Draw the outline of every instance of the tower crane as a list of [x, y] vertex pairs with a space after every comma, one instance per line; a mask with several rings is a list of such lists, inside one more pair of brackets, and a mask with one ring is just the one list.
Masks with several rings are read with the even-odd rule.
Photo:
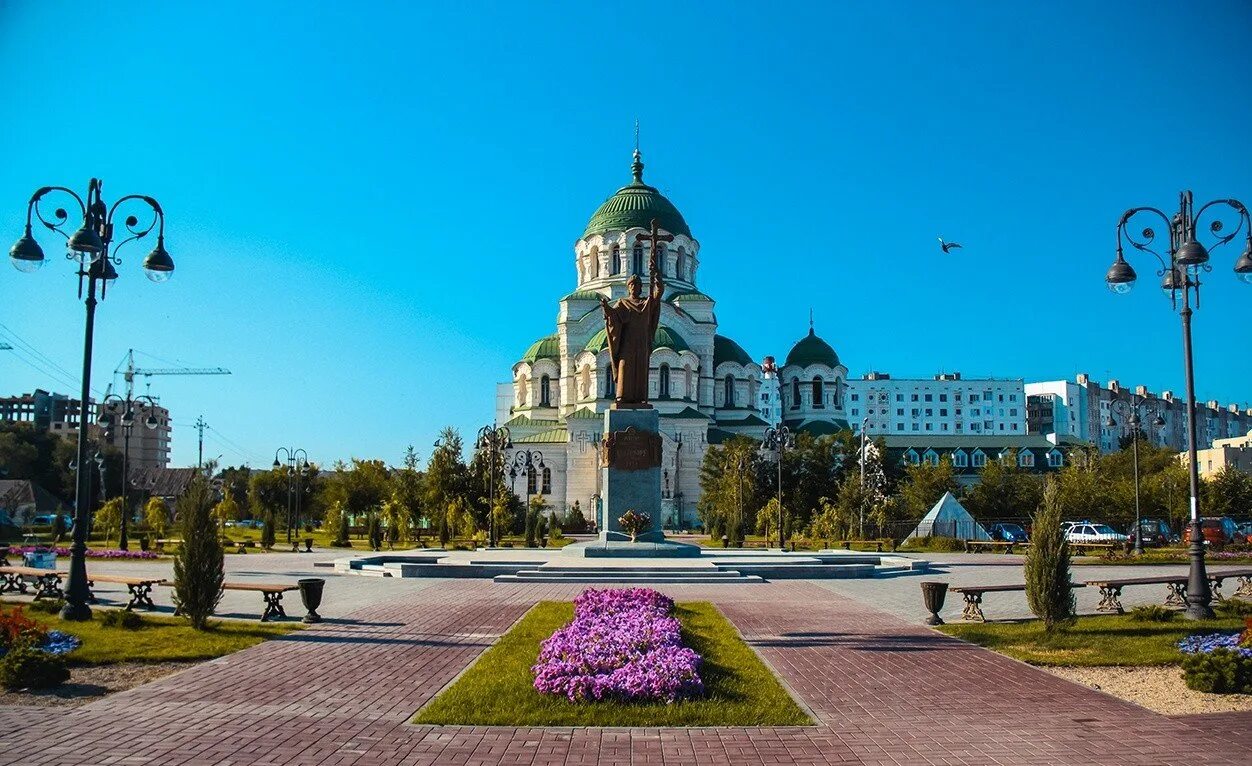
[[[129, 349], [125, 358], [114, 371], [115, 376], [121, 374], [125, 383], [126, 391], [126, 400], [132, 400], [134, 381], [136, 376], [150, 377], [154, 375], [230, 375], [230, 371], [222, 367], [200, 368], [181, 367], [171, 368], [136, 368], [134, 361], [134, 349]], [[113, 383], [110, 383], [105, 395], [112, 392]]]

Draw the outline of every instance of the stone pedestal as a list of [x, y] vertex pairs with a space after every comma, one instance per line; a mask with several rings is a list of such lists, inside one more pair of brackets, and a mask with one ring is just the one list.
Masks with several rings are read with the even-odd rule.
[[[662, 528], [661, 484], [662, 478], [661, 459], [662, 451], [658, 411], [649, 407], [633, 409], [610, 409], [605, 413], [604, 436], [601, 454], [603, 522], [598, 541], [570, 545], [562, 549], [563, 553], [589, 557], [650, 557], [699, 556], [699, 546], [666, 541]], [[651, 522], [649, 529], [637, 535], [633, 543], [618, 521], [628, 511], [649, 515]]]

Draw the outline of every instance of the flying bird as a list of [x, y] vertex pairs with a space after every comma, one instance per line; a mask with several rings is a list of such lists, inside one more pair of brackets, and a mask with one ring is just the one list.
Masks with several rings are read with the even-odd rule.
[[962, 248], [961, 244], [954, 242], [945, 242], [943, 238], [939, 236], [938, 240], [945, 255], [955, 248]]

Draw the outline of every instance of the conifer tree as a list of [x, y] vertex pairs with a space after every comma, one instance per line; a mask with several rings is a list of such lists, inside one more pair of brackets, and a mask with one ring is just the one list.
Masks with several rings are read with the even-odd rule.
[[1070, 553], [1062, 525], [1063, 512], [1058, 482], [1050, 479], [1046, 482], [1041, 506], [1033, 520], [1031, 547], [1026, 556], [1024, 570], [1027, 600], [1031, 611], [1044, 622], [1045, 630], [1050, 633], [1062, 628], [1074, 619], [1076, 601], [1071, 587], [1070, 572]]
[[207, 482], [198, 476], [178, 501], [181, 523], [182, 544], [179, 548], [174, 563], [174, 600], [181, 613], [189, 618], [194, 629], [204, 630], [222, 595], [224, 579], [224, 554], [215, 520], [212, 514], [212, 498]]

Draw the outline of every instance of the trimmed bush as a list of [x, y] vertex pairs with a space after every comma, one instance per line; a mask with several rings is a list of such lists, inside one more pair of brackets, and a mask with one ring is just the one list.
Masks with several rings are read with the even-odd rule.
[[0, 661], [0, 686], [10, 690], [52, 688], [65, 682], [71, 676], [63, 658], [28, 646], [21, 646], [8, 651]]
[[1071, 587], [1070, 552], [1062, 527], [1062, 510], [1058, 486], [1056, 480], [1048, 480], [1045, 485], [1043, 503], [1033, 519], [1032, 545], [1026, 555], [1024, 570], [1027, 600], [1031, 611], [1044, 622], [1045, 630], [1050, 633], [1072, 622], [1076, 611], [1076, 600]]
[[1246, 656], [1237, 650], [1218, 648], [1205, 652], [1200, 652], [1187, 656], [1182, 663], [1184, 680], [1187, 687], [1197, 691], [1220, 694], [1239, 693], [1252, 693], [1252, 657]]
[[100, 613], [100, 622], [102, 626], [128, 629], [133, 630], [142, 627], [144, 623], [142, 616], [135, 612], [131, 611], [116, 609], [105, 610]]
[[1214, 604], [1213, 607], [1218, 616], [1230, 618], [1243, 618], [1252, 617], [1252, 601], [1247, 601], [1240, 599], [1231, 598]]
[[47, 614], [59, 614], [65, 603], [63, 599], [44, 599], [31, 602], [28, 607], [31, 612], [35, 612]]
[[211, 513], [212, 499], [207, 483], [201, 478], [196, 478], [179, 501], [183, 541], [174, 560], [174, 602], [197, 630], [205, 629], [208, 618], [215, 610], [223, 594], [224, 572], [224, 554], [216, 522]]
[[1130, 619], [1139, 622], [1168, 622], [1173, 620], [1177, 616], [1178, 612], [1159, 605], [1150, 605], [1135, 607], [1130, 611]]
[[272, 512], [267, 511], [264, 516], [261, 538], [260, 542], [262, 549], [269, 550], [275, 546], [276, 536], [274, 517]]

